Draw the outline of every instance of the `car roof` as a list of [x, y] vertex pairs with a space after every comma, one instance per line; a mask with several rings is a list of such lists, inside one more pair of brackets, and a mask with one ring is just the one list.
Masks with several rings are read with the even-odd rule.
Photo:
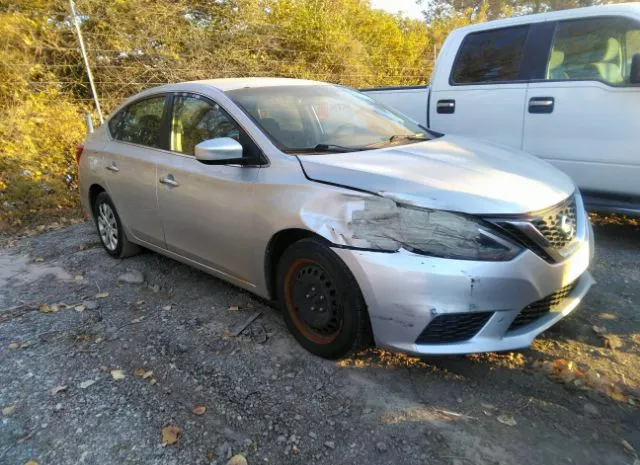
[[622, 14], [637, 14], [640, 10], [640, 2], [632, 3], [618, 3], [586, 7], [569, 9], [518, 16], [465, 26], [454, 31], [456, 33], [466, 33], [484, 30], [496, 29], [504, 27], [540, 22], [561, 20], [574, 19]]
[[262, 77], [241, 77], [237, 78], [226, 78], [190, 81], [164, 85], [145, 90], [139, 95], [164, 91], [168, 92], [173, 91], [178, 91], [201, 90], [204, 88], [213, 88], [223, 92], [246, 88], [256, 88], [282, 86], [330, 85], [332, 85], [324, 82], [300, 79], [286, 78]]

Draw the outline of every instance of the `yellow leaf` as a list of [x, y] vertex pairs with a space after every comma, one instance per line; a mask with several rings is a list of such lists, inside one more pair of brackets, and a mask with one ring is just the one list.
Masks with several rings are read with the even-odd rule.
[[11, 405], [2, 409], [2, 412], [3, 416], [7, 416], [11, 415], [14, 411], [15, 409], [15, 405]]
[[39, 311], [43, 313], [55, 313], [59, 311], [59, 306], [55, 304], [52, 305], [44, 304], [40, 306]]
[[23, 465], [39, 465], [37, 461], [33, 460], [30, 460], [28, 461]]
[[193, 410], [193, 414], [198, 416], [203, 415], [206, 411], [206, 407], [204, 406], [196, 406]]
[[111, 370], [111, 375], [114, 380], [121, 380], [125, 378], [126, 377], [125, 373], [121, 370]]
[[168, 425], [162, 429], [162, 443], [166, 445], [172, 445], [178, 442], [178, 440], [182, 432], [181, 428], [175, 425]]
[[109, 296], [109, 293], [107, 292], [99, 292], [101, 293], [97, 293], [95, 297], [98, 298], [105, 298]]

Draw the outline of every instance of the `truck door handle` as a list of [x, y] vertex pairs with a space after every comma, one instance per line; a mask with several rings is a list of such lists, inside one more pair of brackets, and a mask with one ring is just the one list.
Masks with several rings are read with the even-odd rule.
[[553, 97], [534, 97], [529, 100], [529, 113], [538, 114], [547, 114], [553, 112], [554, 108], [555, 101]]
[[455, 100], [451, 99], [445, 99], [443, 100], [439, 100], [436, 105], [437, 113], [442, 114], [453, 114], [455, 111]]
[[160, 183], [174, 187], [180, 186], [179, 185], [178, 181], [175, 180], [172, 175], [168, 175], [168, 176], [160, 178], [159, 181]]
[[113, 172], [119, 172], [120, 170], [114, 161], [112, 164], [105, 167], [105, 169], [106, 169]]

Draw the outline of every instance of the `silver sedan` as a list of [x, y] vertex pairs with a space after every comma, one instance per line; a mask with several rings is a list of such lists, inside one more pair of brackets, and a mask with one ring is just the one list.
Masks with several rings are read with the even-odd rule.
[[352, 89], [319, 82], [287, 79], [251, 78], [213, 80], [167, 85], [142, 92], [125, 102], [77, 151], [82, 204], [94, 219], [107, 254], [121, 259], [147, 248], [203, 270], [279, 304], [291, 333], [308, 351], [326, 358], [341, 358], [371, 343], [415, 354], [463, 353], [528, 347], [536, 336], [575, 309], [594, 281], [587, 270], [592, 256], [592, 232], [579, 192], [566, 174], [527, 154], [473, 140], [435, 133]]

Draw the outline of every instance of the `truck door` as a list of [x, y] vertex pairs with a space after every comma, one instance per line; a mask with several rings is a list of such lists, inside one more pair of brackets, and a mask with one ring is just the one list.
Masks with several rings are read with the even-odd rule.
[[638, 147], [640, 140], [640, 86], [630, 83], [630, 73], [633, 54], [640, 54], [640, 21], [624, 17], [603, 16], [557, 22], [543, 79], [531, 82], [527, 91], [523, 149], [550, 162], [570, 175], [582, 190], [598, 196], [624, 194], [640, 197], [640, 153]]
[[[444, 54], [439, 58], [430, 95], [429, 122], [431, 128], [440, 132], [473, 137], [503, 144], [520, 149], [522, 141], [522, 132], [527, 84], [523, 62], [524, 52], [530, 25], [520, 25], [511, 27], [469, 33], [463, 37], [459, 47], [444, 46], [443, 51], [452, 50], [448, 54]], [[449, 39], [450, 41], [461, 40], [455, 33]]]

